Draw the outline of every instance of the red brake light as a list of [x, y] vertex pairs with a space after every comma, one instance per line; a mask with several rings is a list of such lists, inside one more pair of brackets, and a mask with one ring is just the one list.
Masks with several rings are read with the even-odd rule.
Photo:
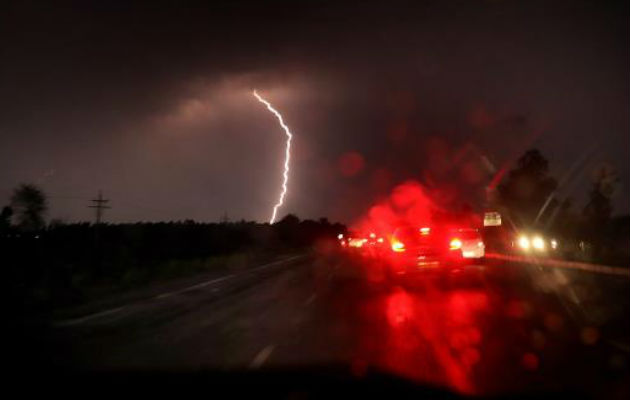
[[405, 251], [405, 247], [403, 243], [399, 241], [393, 241], [391, 247], [394, 252], [403, 252]]
[[450, 247], [450, 250], [456, 250], [461, 249], [462, 245], [462, 241], [458, 238], [455, 238], [451, 239], [449, 247]]

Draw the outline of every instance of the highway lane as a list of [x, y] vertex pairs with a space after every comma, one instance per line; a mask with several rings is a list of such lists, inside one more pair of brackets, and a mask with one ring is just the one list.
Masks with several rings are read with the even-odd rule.
[[569, 387], [597, 394], [618, 394], [628, 390], [630, 329], [629, 280], [625, 277], [507, 262], [450, 269], [439, 268], [425, 269], [395, 282], [387, 281], [380, 264], [372, 260], [334, 256], [309, 256], [197, 283], [94, 314], [54, 323], [45, 366], [73, 370], [141, 370], [254, 369], [291, 366], [344, 364], [358, 378], [374, 367], [417, 381], [474, 394]]

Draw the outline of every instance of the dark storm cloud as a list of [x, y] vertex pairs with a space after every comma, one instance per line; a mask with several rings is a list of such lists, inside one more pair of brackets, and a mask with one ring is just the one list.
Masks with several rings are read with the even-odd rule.
[[[600, 149], [565, 192], [582, 202], [591, 168], [601, 161], [617, 165], [623, 183], [616, 199], [617, 211], [628, 212], [628, 109], [628, 10], [625, 4], [600, 5], [583, 2], [486, 2], [370, 2], [358, 4], [274, 2], [228, 2], [216, 5], [165, 2], [25, 3], [6, 4], [2, 10], [0, 95], [1, 119], [0, 180], [4, 197], [17, 182], [39, 180], [52, 197], [51, 217], [90, 218], [84, 202], [101, 187], [115, 204], [109, 215], [112, 220], [216, 219], [225, 211], [234, 218], [267, 219], [279, 187], [283, 137], [275, 121], [248, 93], [255, 86], [281, 110], [295, 134], [294, 160], [286, 209], [304, 216], [352, 220], [397, 184], [411, 177], [479, 204], [493, 171], [530, 146], [541, 147], [559, 177], [590, 147], [599, 142]], [[361, 155], [363, 167], [348, 177], [339, 164], [348, 152]]]

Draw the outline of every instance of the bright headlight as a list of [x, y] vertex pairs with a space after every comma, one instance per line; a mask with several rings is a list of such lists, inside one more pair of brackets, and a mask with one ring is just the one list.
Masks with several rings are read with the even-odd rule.
[[518, 246], [525, 250], [528, 250], [530, 246], [530, 242], [528, 238], [525, 236], [521, 236], [518, 240]]
[[554, 239], [553, 238], [550, 242], [552, 249], [557, 249], [558, 245], [557, 241]]
[[537, 236], [532, 239], [532, 246], [537, 250], [544, 250], [545, 248], [545, 243], [542, 237], [538, 236]]

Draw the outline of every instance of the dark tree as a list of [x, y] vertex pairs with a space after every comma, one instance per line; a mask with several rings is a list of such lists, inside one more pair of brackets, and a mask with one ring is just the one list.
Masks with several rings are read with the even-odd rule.
[[288, 214], [283, 218], [279, 221], [272, 225], [278, 236], [281, 241], [286, 244], [295, 244], [300, 241], [299, 237], [301, 232], [300, 231], [300, 219], [296, 216], [292, 214]]
[[14, 211], [18, 226], [21, 230], [30, 232], [44, 228], [44, 220], [43, 216], [47, 209], [47, 203], [45, 195], [39, 188], [34, 185], [28, 184], [22, 184], [14, 190], [11, 200], [11, 207]]
[[329, 226], [330, 224], [330, 223], [327, 218], [323, 217], [320, 217], [318, 221], [321, 226]]
[[588, 202], [584, 208], [583, 214], [586, 221], [586, 227], [587, 236], [591, 236], [590, 239], [597, 242], [602, 240], [605, 232], [605, 228], [609, 223], [612, 212], [612, 205], [610, 200], [616, 188], [619, 179], [615, 170], [609, 166], [601, 166], [595, 173], [593, 177], [593, 184], [589, 193]]
[[579, 216], [579, 212], [576, 211], [571, 198], [566, 198], [558, 202], [558, 205], [552, 213], [547, 221], [545, 228], [548, 231], [563, 238], [575, 238], [580, 226], [581, 220]]
[[603, 166], [596, 171], [591, 189], [589, 195], [589, 199], [583, 211], [585, 218], [592, 224], [602, 226], [609, 220], [612, 213], [611, 197], [619, 180], [616, 171], [612, 168], [607, 166]]
[[293, 227], [297, 226], [299, 224], [300, 220], [298, 217], [293, 214], [288, 214], [283, 218], [279, 221], [276, 224], [284, 226]]
[[593, 183], [589, 195], [589, 199], [583, 211], [584, 218], [584, 222], [581, 236], [593, 245], [592, 252], [592, 257], [597, 260], [601, 260], [607, 257], [611, 249], [611, 244], [610, 226], [612, 210], [611, 197], [615, 189], [618, 182], [618, 177], [616, 172], [611, 166], [603, 166], [597, 169], [593, 177]]
[[11, 218], [13, 214], [13, 211], [11, 207], [7, 206], [5, 206], [0, 213], [0, 233], [4, 233], [8, 231], [10, 227]]
[[[537, 149], [531, 149], [519, 158], [516, 168], [510, 171], [505, 181], [499, 185], [498, 190], [500, 202], [512, 216], [517, 218], [522, 223], [528, 225], [532, 224], [550, 196], [557, 186], [556, 180], [549, 176], [549, 171], [548, 162]], [[546, 212], [548, 213], [552, 211], [553, 207], [547, 207]]]

